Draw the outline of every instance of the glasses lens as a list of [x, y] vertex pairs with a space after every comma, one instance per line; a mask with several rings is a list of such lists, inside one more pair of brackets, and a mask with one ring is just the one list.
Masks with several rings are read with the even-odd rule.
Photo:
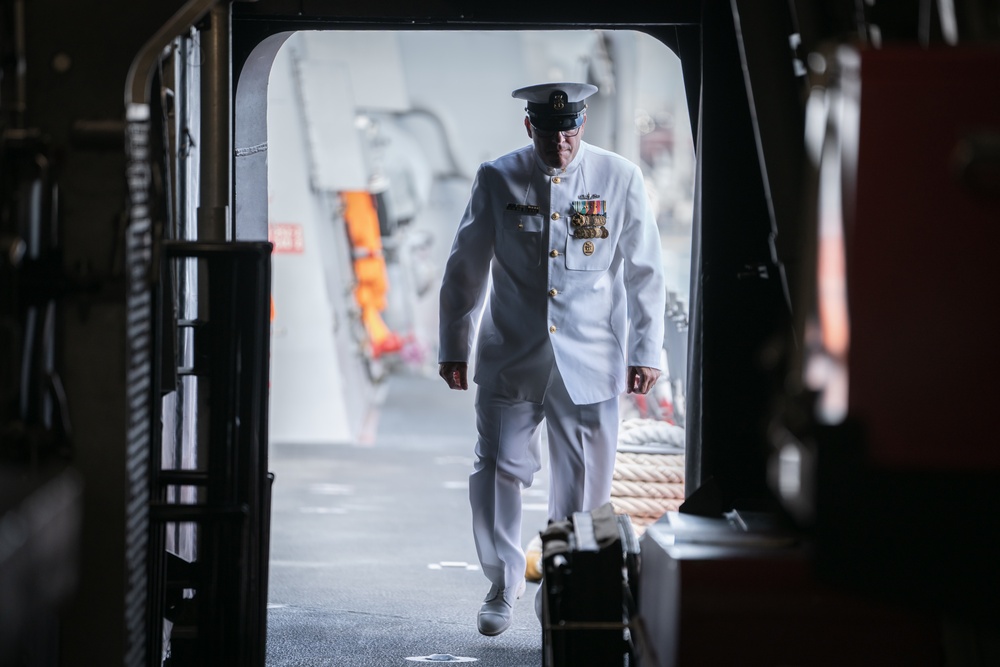
[[543, 130], [533, 126], [534, 132], [542, 138], [551, 138], [558, 134], [562, 134], [563, 137], [569, 138], [577, 136], [581, 130], [581, 126], [568, 130], [563, 131]]

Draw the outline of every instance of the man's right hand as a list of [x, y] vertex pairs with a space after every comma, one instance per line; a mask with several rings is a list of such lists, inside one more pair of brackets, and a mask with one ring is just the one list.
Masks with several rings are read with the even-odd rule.
[[439, 364], [439, 374], [445, 381], [451, 389], [468, 390], [468, 380], [467, 376], [468, 370], [468, 362], [443, 362]]

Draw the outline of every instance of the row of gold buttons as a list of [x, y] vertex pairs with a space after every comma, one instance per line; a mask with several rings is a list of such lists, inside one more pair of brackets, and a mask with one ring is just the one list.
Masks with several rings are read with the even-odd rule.
[[[559, 251], [555, 249], [550, 251], [550, 257], [554, 258], [559, 256]], [[561, 215], [557, 212], [553, 212], [551, 216], [552, 220], [558, 220]], [[559, 184], [562, 180], [557, 176], [552, 178], [552, 182], [555, 184]], [[557, 295], [558, 291], [554, 288], [549, 291], [549, 295], [553, 297]], [[557, 329], [554, 325], [549, 328], [550, 333], [555, 333]]]

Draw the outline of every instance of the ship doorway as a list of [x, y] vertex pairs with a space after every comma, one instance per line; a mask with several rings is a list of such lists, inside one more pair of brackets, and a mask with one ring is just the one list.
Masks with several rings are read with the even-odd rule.
[[[475, 658], [485, 665], [538, 665], [541, 637], [531, 604], [532, 586], [516, 610], [514, 628], [489, 642], [475, 631], [475, 613], [488, 585], [478, 568], [466, 495], [475, 437], [473, 392], [450, 392], [436, 375], [436, 302], [441, 273], [478, 164], [524, 145], [523, 103], [510, 97], [512, 89], [542, 80], [592, 81], [603, 91], [590, 103], [586, 141], [621, 154], [642, 167], [659, 226], [671, 304], [664, 358], [670, 369], [653, 401], [623, 404], [622, 418], [663, 420], [684, 427], [686, 319], [690, 274], [694, 151], [679, 59], [659, 41], [639, 31], [520, 31], [296, 32], [275, 37], [267, 75], [267, 112], [264, 141], [240, 121], [247, 69], [237, 91], [236, 236], [273, 241], [269, 454], [274, 481], [269, 576], [268, 665], [403, 664], [406, 657], [446, 654]], [[524, 495], [524, 544], [546, 524], [545, 469]], [[266, 193], [248, 186], [262, 161], [266, 166]], [[264, 202], [264, 221], [253, 202]]]

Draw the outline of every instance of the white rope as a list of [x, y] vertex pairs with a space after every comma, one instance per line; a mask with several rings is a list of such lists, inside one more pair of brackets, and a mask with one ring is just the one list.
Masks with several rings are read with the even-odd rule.
[[616, 460], [624, 464], [664, 467], [671, 467], [683, 470], [685, 457], [680, 454], [646, 454], [630, 452], [622, 452], [620, 451], [616, 453]]
[[[666, 511], [676, 511], [684, 501], [684, 461], [685, 433], [683, 428], [663, 421], [648, 419], [625, 419], [620, 426], [611, 492], [611, 503], [616, 513], [629, 515], [635, 535], [643, 535], [647, 526], [657, 521]], [[524, 551], [527, 562], [525, 576], [530, 581], [538, 581], [541, 577], [541, 550], [540, 537], [531, 541]]]
[[684, 490], [683, 483], [642, 482], [619, 480], [613, 480], [611, 492], [612, 496], [625, 497], [637, 497], [661, 499], [684, 499]]
[[684, 501], [685, 429], [664, 421], [649, 419], [626, 419], [620, 426], [611, 493], [611, 501], [616, 513], [629, 515], [638, 533], [644, 532], [646, 526], [654, 522], [667, 511], [676, 511]]
[[684, 483], [684, 472], [683, 467], [669, 466], [658, 466], [629, 464], [616, 462], [613, 474], [613, 479], [626, 481], [649, 482], [661, 482], [679, 484]]
[[685, 440], [685, 432], [682, 428], [664, 421], [651, 419], [627, 419], [620, 424], [618, 442], [619, 446], [661, 445], [676, 448], [683, 451]]

